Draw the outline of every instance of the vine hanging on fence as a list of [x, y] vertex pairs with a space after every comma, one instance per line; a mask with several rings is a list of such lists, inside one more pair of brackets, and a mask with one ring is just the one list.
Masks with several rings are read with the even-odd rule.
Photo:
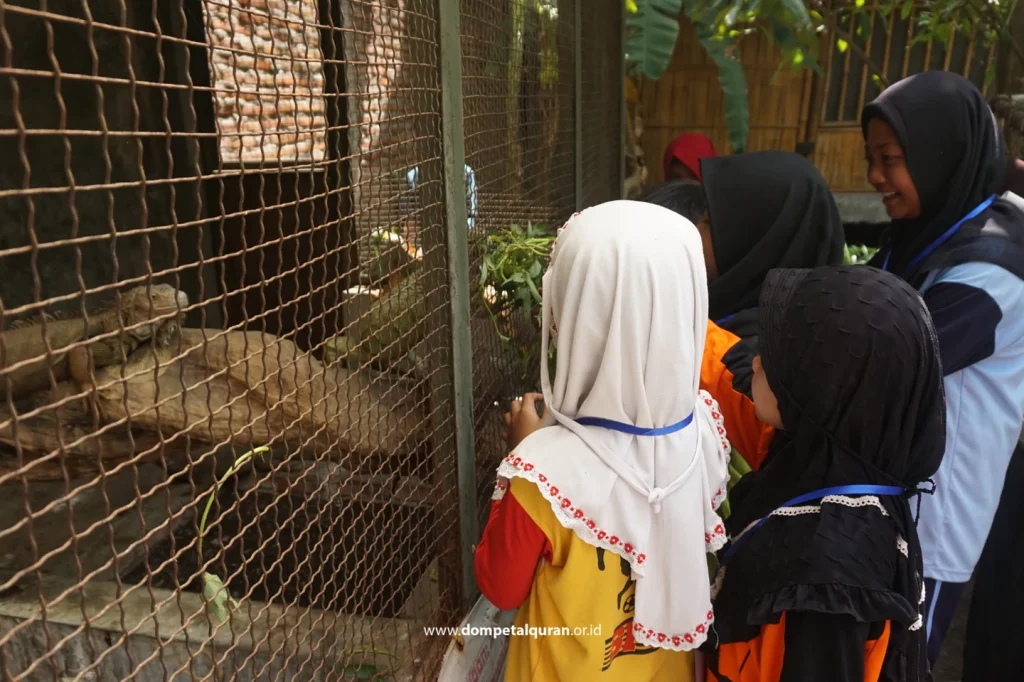
[[[203, 595], [208, 600], [212, 614], [218, 622], [224, 622], [229, 614], [229, 605], [233, 608], [237, 608], [238, 603], [229, 593], [226, 585], [219, 577], [214, 574], [204, 571], [202, 575]], [[199, 523], [197, 550], [199, 567], [203, 565], [203, 541], [207, 520], [215, 498], [224, 482], [238, 471], [255, 456], [270, 451], [268, 446], [260, 446], [239, 456], [228, 470], [215, 484], [209, 495], [208, 499]]]

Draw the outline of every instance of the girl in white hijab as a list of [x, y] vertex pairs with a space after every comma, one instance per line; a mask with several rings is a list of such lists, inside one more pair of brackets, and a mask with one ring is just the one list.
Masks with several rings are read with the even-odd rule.
[[724, 527], [716, 511], [725, 496], [730, 448], [716, 403], [698, 387], [708, 308], [705, 268], [700, 237], [694, 225], [672, 211], [647, 203], [614, 200], [574, 215], [559, 232], [543, 282], [542, 359], [556, 340], [557, 364], [554, 380], [541, 368], [545, 415], [542, 424], [530, 397], [507, 417], [512, 433], [529, 433], [500, 465], [491, 515], [475, 555], [478, 586], [486, 597], [501, 609], [520, 608], [515, 625], [527, 628], [511, 637], [505, 680], [693, 681], [693, 650], [706, 639], [713, 622], [706, 554], [725, 543]]

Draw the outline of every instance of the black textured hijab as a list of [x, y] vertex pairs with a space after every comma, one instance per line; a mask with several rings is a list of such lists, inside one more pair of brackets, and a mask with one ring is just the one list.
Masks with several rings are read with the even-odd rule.
[[902, 148], [921, 203], [920, 217], [893, 221], [887, 235], [888, 249], [882, 249], [872, 264], [881, 265], [888, 253], [888, 268], [919, 287], [927, 272], [971, 261], [993, 262], [1021, 275], [1024, 268], [1024, 214], [999, 198], [985, 212], [964, 224], [955, 235], [910, 269], [911, 262], [959, 221], [988, 198], [1002, 192], [1008, 163], [1005, 141], [994, 116], [983, 95], [971, 82], [954, 72], [928, 71], [903, 79], [886, 89], [862, 111], [861, 124], [866, 138], [869, 122], [877, 117], [890, 124]]
[[842, 263], [844, 235], [837, 207], [825, 180], [809, 160], [793, 152], [765, 151], [702, 159], [700, 163], [710, 222], [713, 246], [719, 277], [709, 284], [709, 317], [718, 320], [756, 306], [762, 283], [769, 270], [782, 267], [805, 268]]
[[[731, 538], [793, 497], [828, 487], [861, 484], [894, 485], [912, 491], [937, 471], [945, 447], [945, 402], [937, 341], [930, 317], [918, 293], [896, 276], [868, 266], [841, 266], [802, 270], [776, 270], [766, 278], [759, 305], [759, 334], [762, 362], [768, 383], [776, 397], [787, 438], [778, 441], [760, 469], [742, 478], [731, 493], [732, 512], [727, 524]], [[892, 622], [892, 633], [883, 676], [886, 681], [918, 682], [928, 673], [923, 629], [910, 630], [918, 617], [923, 584], [920, 548], [908, 495], [878, 498], [886, 510], [822, 503], [820, 513], [773, 517], [748, 536], [729, 559], [715, 604], [716, 630], [722, 642], [748, 641], [762, 624], [778, 622], [781, 613], [792, 610], [851, 615], [864, 623]]]

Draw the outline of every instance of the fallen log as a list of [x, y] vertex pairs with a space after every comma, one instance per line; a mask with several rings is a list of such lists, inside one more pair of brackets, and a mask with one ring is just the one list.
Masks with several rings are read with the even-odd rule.
[[[13, 417], [6, 405], [0, 405], [0, 443], [22, 450], [21, 459], [0, 453], [0, 479], [31, 461], [62, 450], [63, 456], [32, 468], [29, 478], [63, 477], [63, 469], [83, 474], [150, 450], [150, 457], [159, 457], [161, 437], [184, 445], [185, 438], [209, 445], [226, 444], [246, 449], [267, 444], [326, 453], [354, 469], [366, 458], [400, 456], [423, 448], [431, 423], [424, 404], [416, 402], [413, 386], [395, 378], [381, 379], [361, 371], [352, 372], [337, 364], [326, 366], [289, 340], [258, 332], [181, 329], [178, 342], [161, 349], [148, 345], [135, 351], [125, 364], [99, 369], [94, 388], [85, 400], [72, 400], [27, 419]], [[71, 382], [62, 382], [57, 388], [35, 393], [16, 404], [19, 415], [41, 406], [52, 405], [79, 392]]]

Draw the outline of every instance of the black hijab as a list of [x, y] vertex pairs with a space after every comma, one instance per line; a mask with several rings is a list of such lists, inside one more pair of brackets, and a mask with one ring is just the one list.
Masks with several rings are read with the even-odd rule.
[[[766, 278], [759, 305], [759, 333], [762, 361], [768, 383], [776, 397], [787, 438], [777, 439], [762, 467], [739, 481], [731, 493], [731, 515], [726, 523], [731, 538], [793, 497], [832, 486], [865, 484], [894, 485], [911, 491], [937, 471], [945, 447], [945, 404], [937, 338], [920, 295], [896, 276], [868, 266], [841, 266], [802, 270], [776, 270]], [[763, 624], [777, 622], [784, 611], [848, 614], [865, 623], [891, 622], [892, 630], [882, 680], [917, 682], [928, 672], [923, 629], [909, 630], [918, 617], [923, 584], [920, 548], [908, 495], [879, 498], [887, 515], [875, 508], [822, 504], [820, 513], [773, 517], [749, 535], [728, 562], [715, 604], [716, 630], [722, 642], [748, 641]], [[905, 540], [906, 558], [900, 551]]]
[[893, 221], [886, 237], [887, 247], [881, 250], [871, 264], [880, 265], [889, 257], [888, 269], [919, 287], [929, 271], [972, 261], [993, 262], [1024, 278], [1024, 215], [1010, 203], [997, 198], [987, 210], [970, 220], [919, 263], [910, 268], [911, 262], [958, 222], [988, 198], [1002, 192], [1008, 161], [1006, 145], [994, 115], [983, 96], [971, 82], [954, 72], [928, 71], [906, 78], [891, 86], [865, 107], [860, 121], [866, 138], [869, 121], [877, 117], [889, 123], [902, 148], [921, 203], [920, 217]]
[[765, 151], [701, 159], [701, 171], [710, 220], [712, 243], [719, 275], [709, 286], [709, 317], [717, 321], [757, 305], [762, 282], [770, 269], [785, 267], [810, 267], [842, 263], [844, 235], [837, 207], [825, 180], [809, 160], [793, 152]]

